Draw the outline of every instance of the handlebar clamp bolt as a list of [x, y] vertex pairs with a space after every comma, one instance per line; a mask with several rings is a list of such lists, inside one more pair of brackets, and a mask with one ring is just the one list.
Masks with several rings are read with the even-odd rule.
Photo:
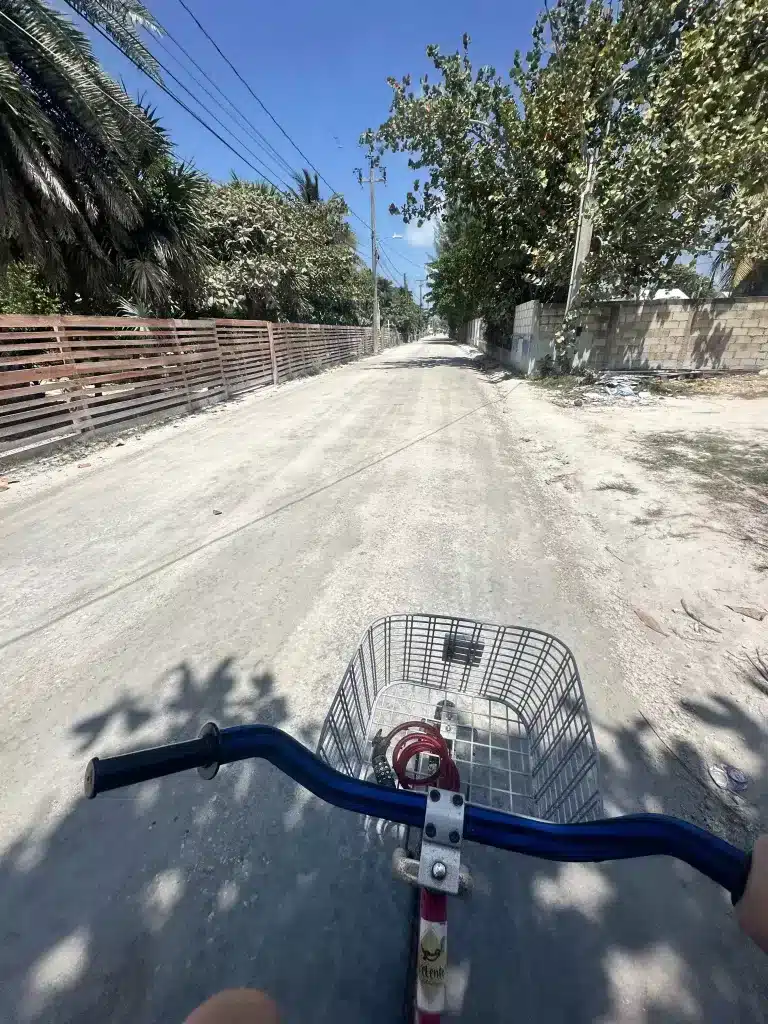
[[425, 828], [425, 833], [430, 839], [435, 837], [436, 833], [436, 828], [434, 824], [428, 823]]
[[447, 874], [447, 867], [443, 862], [437, 861], [432, 864], [431, 872], [432, 878], [438, 881], [444, 880]]
[[455, 830], [450, 832], [449, 837], [451, 843], [458, 844], [460, 840], [460, 835], [458, 831]]

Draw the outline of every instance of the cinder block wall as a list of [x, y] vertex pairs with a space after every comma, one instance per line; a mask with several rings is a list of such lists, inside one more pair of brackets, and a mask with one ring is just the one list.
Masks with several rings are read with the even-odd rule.
[[[587, 313], [585, 325], [577, 342], [576, 363], [597, 368], [622, 369], [659, 368], [674, 369], [720, 368], [734, 370], [752, 370], [768, 368], [768, 298], [718, 299], [699, 305], [690, 300], [611, 301], [598, 304]], [[513, 333], [500, 348], [487, 348], [490, 354], [525, 373], [532, 373], [538, 362], [548, 354], [554, 355], [554, 338], [562, 324], [565, 308], [562, 304], [542, 304], [534, 300], [516, 307]]]
[[[650, 300], [643, 302], [614, 301], [598, 304], [587, 314], [586, 323], [578, 342], [577, 361], [599, 368], [720, 368], [736, 370], [753, 370], [768, 367], [768, 298], [715, 299], [700, 306], [690, 300]], [[564, 306], [541, 306], [539, 341], [551, 347], [564, 315]]]

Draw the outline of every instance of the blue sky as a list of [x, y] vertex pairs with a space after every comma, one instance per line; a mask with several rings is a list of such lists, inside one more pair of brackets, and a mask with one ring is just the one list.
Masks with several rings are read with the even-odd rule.
[[[321, 5], [304, 0], [267, 4], [235, 0], [185, 0], [243, 76], [298, 145], [359, 216], [369, 222], [368, 192], [358, 185], [353, 169], [363, 162], [357, 140], [362, 131], [386, 119], [391, 91], [385, 79], [410, 73], [415, 80], [431, 68], [424, 54], [426, 45], [435, 41], [445, 50], [457, 50], [465, 30], [472, 38], [471, 54], [474, 65], [491, 64], [506, 74], [516, 48], [527, 50], [539, 0], [461, 2], [457, 0], [391, 0], [387, 5], [335, 0]], [[122, 79], [132, 96], [141, 91], [157, 109], [176, 144], [178, 155], [221, 180], [233, 169], [243, 177], [254, 177], [253, 172], [104, 41], [96, 37], [93, 48], [111, 74]], [[305, 162], [275, 127], [194, 24], [178, 0], [145, 0], [146, 5], [292, 166], [300, 168]], [[377, 188], [377, 230], [399, 279], [405, 271], [412, 286], [424, 273], [423, 266], [430, 256], [429, 229], [419, 232], [387, 213], [390, 202], [401, 203], [412, 177], [403, 155], [386, 154], [388, 183]], [[158, 57], [211, 107], [211, 103], [163, 51], [153, 47]], [[365, 227], [353, 218], [363, 254], [371, 251]], [[163, 43], [187, 63], [168, 38]], [[245, 139], [257, 154], [264, 156], [252, 140]], [[231, 125], [221, 110], [213, 108], [222, 120]], [[188, 101], [178, 86], [167, 84]], [[395, 277], [385, 264], [382, 272]]]

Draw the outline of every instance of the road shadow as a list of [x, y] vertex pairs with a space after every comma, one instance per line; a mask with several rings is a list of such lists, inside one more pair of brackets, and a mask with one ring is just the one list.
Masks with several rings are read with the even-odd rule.
[[434, 369], [455, 367], [473, 369], [478, 369], [478, 357], [468, 355], [448, 356], [424, 356], [393, 360], [364, 366], [360, 368], [372, 372], [384, 371], [388, 372], [407, 369]]
[[[482, 376], [490, 383], [497, 384], [512, 379], [521, 379], [525, 376], [517, 370], [503, 366], [496, 360], [482, 352], [474, 351], [469, 353], [465, 351], [456, 355], [434, 356], [430, 354], [403, 359], [398, 359], [359, 367], [368, 371], [393, 371], [402, 370], [454, 368], [470, 370]], [[444, 348], [455, 347], [455, 343], [447, 341], [428, 342], [424, 345], [439, 345]]]
[[733, 507], [739, 506], [764, 523], [768, 512], [768, 444], [747, 439], [724, 431], [709, 430], [705, 431], [666, 431], [639, 435], [635, 438], [637, 447], [631, 454], [644, 467], [655, 472], [671, 474], [682, 470], [688, 473], [695, 488], [710, 499]]
[[[271, 991], [283, 1007], [285, 1021], [385, 1024], [400, 1019], [406, 966], [409, 892], [390, 880], [388, 863], [395, 836], [380, 824], [335, 810], [305, 796], [269, 765], [251, 762], [224, 768], [211, 783], [191, 773], [77, 803], [43, 835], [31, 830], [17, 837], [0, 859], [4, 930], [0, 1019], [28, 1024], [174, 1024], [214, 990], [233, 985], [255, 985]], [[505, 1020], [511, 1013], [535, 1022], [665, 1022], [765, 1020], [764, 981], [713, 886], [672, 861], [579, 867], [555, 865], [468, 846], [465, 852], [479, 885], [472, 902], [451, 904], [451, 959], [470, 961], [470, 979], [463, 1021]], [[204, 721], [291, 723], [291, 710], [270, 672], [245, 673], [228, 657], [207, 673], [182, 660], [143, 702], [125, 695], [76, 724], [72, 774], [79, 777], [89, 756], [195, 735]], [[608, 801], [629, 811], [652, 804], [671, 812], [687, 809], [704, 822], [723, 821], [722, 806], [691, 778], [693, 751], [668, 748], [660, 759], [647, 753], [647, 724], [641, 719], [613, 733], [610, 753], [602, 759]], [[313, 747], [319, 721], [293, 732]], [[729, 727], [748, 729], [737, 717]]]

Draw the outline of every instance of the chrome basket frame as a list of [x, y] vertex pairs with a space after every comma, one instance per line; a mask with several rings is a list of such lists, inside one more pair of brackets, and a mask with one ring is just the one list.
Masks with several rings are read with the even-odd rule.
[[[462, 778], [462, 790], [469, 802], [559, 823], [585, 822], [603, 817], [597, 748], [576, 663], [569, 648], [554, 636], [529, 627], [496, 625], [463, 618], [424, 614], [404, 614], [384, 617], [374, 622], [366, 631], [331, 704], [320, 735], [317, 753], [327, 764], [355, 778], [373, 778], [370, 765], [371, 739], [378, 728], [387, 731], [400, 722], [415, 718], [441, 725], [439, 703], [448, 700], [455, 709], [451, 733], [452, 752]], [[427, 775], [434, 766], [415, 766]]]

